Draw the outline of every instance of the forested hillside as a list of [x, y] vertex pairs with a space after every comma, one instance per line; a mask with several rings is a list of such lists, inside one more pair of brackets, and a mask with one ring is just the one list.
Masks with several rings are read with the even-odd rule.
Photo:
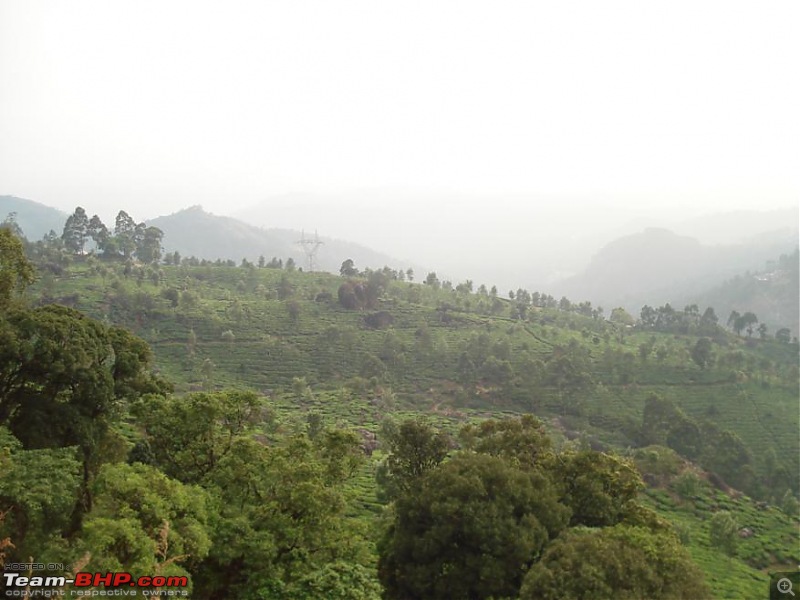
[[[6, 449], [0, 492], [5, 561], [37, 559], [87, 568], [187, 576], [194, 598], [407, 598], [493, 597], [554, 598], [596, 590], [595, 597], [757, 597], [766, 591], [770, 572], [798, 564], [798, 348], [795, 341], [759, 329], [756, 314], [718, 315], [712, 306], [643, 307], [638, 315], [519, 288], [510, 292], [393, 269], [368, 270], [345, 258], [338, 275], [302, 272], [286, 262], [232, 264], [167, 254], [145, 242], [158, 234], [123, 218], [115, 232], [96, 230], [100, 252], [84, 252], [77, 215], [60, 238], [25, 244], [34, 272], [10, 226], [2, 228], [2, 361], [0, 365], [0, 425]], [[575, 570], [589, 562], [597, 568], [578, 580]], [[611, 558], [625, 556], [623, 571]]]
[[707, 291], [692, 298], [694, 302], [716, 306], [723, 310], [722, 314], [728, 314], [733, 311], [742, 312], [751, 310], [772, 326], [772, 334], [785, 327], [795, 337], [800, 329], [800, 265], [798, 261], [798, 249], [790, 254], [784, 254], [770, 261], [754, 272], [742, 273]]

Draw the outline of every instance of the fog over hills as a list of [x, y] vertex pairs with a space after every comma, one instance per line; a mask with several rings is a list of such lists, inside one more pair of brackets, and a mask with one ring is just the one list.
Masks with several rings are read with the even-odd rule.
[[[441, 279], [497, 285], [502, 295], [519, 287], [565, 296], [575, 301], [589, 300], [608, 309], [621, 305], [637, 313], [643, 304], [680, 303], [707, 296], [706, 292], [737, 276], [763, 270], [767, 263], [793, 251], [797, 245], [797, 208], [765, 211], [738, 211], [687, 217], [688, 211], [667, 205], [661, 214], [620, 205], [591, 203], [562, 203], [558, 197], [530, 196], [485, 197], [381, 190], [367, 190], [339, 195], [295, 194], [273, 197], [236, 214], [238, 218], [211, 214], [197, 205], [147, 222], [164, 230], [164, 250], [210, 259], [250, 260], [293, 257], [298, 266], [307, 267], [306, 257], [297, 242], [304, 232], [310, 239], [317, 230], [323, 243], [316, 257], [316, 269], [337, 273], [343, 260], [351, 257], [358, 268], [414, 268], [419, 279], [429, 270], [435, 270]], [[4, 195], [0, 200], [0, 217], [16, 211], [19, 225], [30, 239], [38, 239], [51, 228], [60, 234], [67, 213], [30, 201]]]
[[9, 195], [0, 196], [0, 220], [7, 218], [11, 213], [15, 213], [15, 220], [29, 240], [38, 240], [52, 230], [60, 235], [68, 215], [62, 211], [43, 204]]
[[797, 231], [790, 228], [760, 234], [743, 243], [724, 245], [708, 245], [688, 236], [682, 236], [665, 229], [650, 228], [643, 232], [620, 238], [602, 248], [583, 272], [553, 286], [555, 293], [574, 298], [587, 298], [608, 308], [620, 306], [636, 312], [645, 304], [662, 305], [668, 302], [676, 304], [702, 294], [706, 291], [737, 275], [762, 269], [767, 262], [776, 260], [780, 255], [792, 253], [797, 246]]
[[598, 248], [619, 236], [640, 230], [645, 226], [665, 223], [660, 212], [607, 203], [605, 198], [583, 198], [554, 195], [472, 194], [382, 188], [357, 190], [334, 194], [292, 194], [270, 197], [244, 210], [233, 212], [232, 216], [263, 227], [283, 227], [315, 229], [337, 238], [351, 240], [413, 262], [429, 265], [442, 277], [456, 281], [471, 279], [477, 283], [496, 284], [502, 291], [522, 287], [541, 288], [552, 282], [580, 271]]
[[[425, 192], [417, 190], [370, 189], [338, 194], [292, 194], [270, 197], [233, 215], [247, 222], [266, 227], [316, 228], [334, 237], [351, 240], [429, 266], [453, 280], [471, 279], [478, 283], [495, 284], [503, 290], [522, 288], [549, 290], [562, 280], [579, 276], [589, 267], [599, 250], [625, 236], [638, 234], [650, 227], [667, 229], [679, 236], [689, 236], [704, 246], [746, 244], [770, 247], [772, 238], [797, 239], [798, 207], [767, 211], [743, 210], [709, 214], [691, 205], [691, 199], [665, 201], [659, 206], [638, 207], [634, 199], [548, 195], [472, 195]], [[793, 248], [790, 242], [776, 254], [762, 253], [746, 268], [755, 268]], [[712, 283], [718, 283], [742, 270], [733, 264], [717, 275], [707, 271]], [[594, 292], [594, 288], [573, 288], [579, 293]], [[755, 241], [751, 238], [767, 233], [767, 240]]]
[[797, 232], [800, 211], [797, 206], [778, 210], [743, 210], [719, 213], [712, 213], [675, 223], [670, 229], [681, 235], [693, 237], [705, 244], [732, 244], [746, 241], [765, 233], [771, 234], [780, 231]]
[[[255, 262], [262, 255], [269, 261], [273, 257], [285, 260], [291, 256], [299, 267], [307, 268], [307, 257], [298, 242], [304, 235], [308, 240], [315, 237], [314, 232], [277, 228], [263, 229], [229, 217], [214, 215], [205, 211], [199, 206], [194, 206], [173, 214], [149, 220], [148, 225], [160, 228], [164, 233], [163, 245], [166, 252], [179, 251], [182, 256], [193, 256], [212, 260], [220, 258], [241, 261], [242, 257]], [[355, 262], [356, 267], [378, 269], [387, 265], [397, 268], [407, 269], [412, 266], [390, 256], [355, 243], [319, 236], [322, 244], [316, 254], [314, 269], [337, 273], [343, 261], [349, 258]]]

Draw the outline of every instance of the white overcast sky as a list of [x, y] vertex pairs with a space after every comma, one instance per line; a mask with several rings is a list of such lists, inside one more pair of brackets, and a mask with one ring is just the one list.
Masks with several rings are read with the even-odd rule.
[[477, 194], [552, 194], [641, 204], [672, 202], [706, 210], [796, 205], [800, 186], [800, 2], [613, 1], [359, 2], [331, 1], [69, 1], [0, 0], [0, 191], [71, 210], [77, 203], [102, 214], [124, 207], [142, 219], [198, 203], [218, 214], [230, 213], [269, 197], [290, 192], [335, 193], [373, 188], [408, 189]]

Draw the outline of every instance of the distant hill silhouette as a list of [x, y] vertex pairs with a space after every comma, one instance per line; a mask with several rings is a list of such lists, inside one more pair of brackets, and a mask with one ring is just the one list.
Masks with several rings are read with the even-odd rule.
[[4, 220], [11, 212], [16, 213], [16, 222], [21, 228], [27, 239], [32, 241], [40, 239], [52, 230], [61, 235], [68, 215], [60, 210], [33, 201], [12, 196], [0, 196], [0, 221]]
[[[306, 255], [296, 242], [301, 239], [303, 232], [287, 229], [264, 229], [250, 225], [234, 218], [214, 215], [205, 211], [199, 206], [194, 206], [169, 215], [150, 220], [147, 224], [160, 228], [164, 233], [163, 245], [166, 252], [178, 251], [182, 256], [194, 256], [207, 259], [230, 259], [239, 262], [243, 257], [255, 262], [262, 255], [268, 260], [275, 257], [285, 260], [291, 256], [299, 267], [307, 268]], [[319, 236], [323, 243], [315, 258], [315, 269], [337, 273], [343, 261], [349, 258], [354, 261], [356, 268], [362, 269], [367, 267], [375, 269], [388, 265], [394, 268], [406, 268], [410, 266], [392, 257], [357, 244]], [[313, 238], [314, 232], [304, 232], [307, 238]]]
[[[169, 215], [148, 220], [146, 224], [158, 227], [164, 232], [163, 247], [166, 252], [178, 251], [182, 256], [192, 256], [213, 260], [219, 259], [241, 261], [243, 257], [254, 262], [262, 255], [269, 261], [273, 256], [282, 259], [293, 258], [298, 267], [307, 268], [306, 255], [296, 242], [301, 239], [303, 232], [289, 229], [261, 228], [230, 217], [218, 216], [205, 211], [199, 206], [194, 206]], [[379, 269], [387, 265], [396, 269], [414, 268], [418, 275], [424, 276], [423, 268], [355, 243], [319, 236], [323, 243], [315, 257], [315, 270], [337, 273], [343, 261], [350, 258], [358, 269], [370, 268]], [[68, 214], [59, 210], [33, 201], [12, 196], [0, 196], [0, 222], [11, 213], [16, 213], [16, 221], [29, 241], [39, 240], [51, 230], [61, 235]], [[304, 232], [307, 238], [314, 238], [314, 232]], [[115, 224], [109, 221], [107, 225], [112, 230]], [[121, 206], [122, 211], [130, 208]]]
[[671, 228], [678, 234], [696, 238], [704, 244], [712, 245], [717, 244], [733, 244], [746, 243], [755, 237], [765, 233], [772, 235], [776, 232], [783, 230], [796, 232], [800, 212], [797, 207], [765, 211], [744, 210], [721, 213], [716, 213], [690, 219], [676, 224]]
[[773, 335], [779, 329], [785, 327], [790, 329], [794, 337], [800, 332], [800, 270], [798, 249], [794, 253], [785, 255], [776, 260], [770, 260], [760, 271], [739, 274], [719, 285], [700, 294], [688, 298], [687, 302], [705, 306], [709, 305], [715, 307], [719, 318], [724, 321], [733, 310], [743, 313], [747, 311], [754, 312], [762, 322], [769, 326], [769, 334]]
[[746, 243], [722, 246], [706, 246], [693, 238], [679, 235], [665, 229], [651, 228], [637, 234], [622, 237], [608, 244], [597, 253], [583, 273], [556, 284], [553, 290], [573, 300], [587, 299], [608, 309], [618, 306], [623, 306], [636, 314], [644, 304], [656, 306], [669, 302], [675, 304], [702, 293], [741, 273], [762, 269], [764, 264], [782, 254], [791, 253], [797, 245], [797, 233], [790, 230], [761, 234]]

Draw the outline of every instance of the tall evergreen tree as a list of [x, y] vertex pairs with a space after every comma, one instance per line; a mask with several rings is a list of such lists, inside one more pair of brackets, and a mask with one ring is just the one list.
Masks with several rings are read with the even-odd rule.
[[83, 207], [77, 207], [72, 215], [69, 216], [65, 224], [62, 236], [66, 249], [76, 254], [82, 254], [88, 234], [89, 224], [89, 220]]
[[121, 210], [118, 214], [116, 218], [114, 231], [118, 248], [125, 258], [130, 258], [136, 250], [136, 241], [135, 237], [136, 223], [125, 211]]

